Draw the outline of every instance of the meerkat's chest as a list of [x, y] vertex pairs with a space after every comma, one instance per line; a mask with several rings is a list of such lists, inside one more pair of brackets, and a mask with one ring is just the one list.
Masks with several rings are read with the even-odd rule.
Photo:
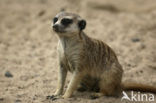
[[62, 61], [69, 71], [71, 71], [71, 72], [75, 70], [75, 68], [78, 63], [80, 59], [80, 46], [76, 45], [75, 46], [71, 44], [69, 44], [65, 46], [61, 44], [59, 44], [58, 47], [59, 59]]

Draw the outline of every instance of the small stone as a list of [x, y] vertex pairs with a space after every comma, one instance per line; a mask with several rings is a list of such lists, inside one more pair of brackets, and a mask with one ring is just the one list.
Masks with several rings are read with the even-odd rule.
[[5, 73], [5, 77], [6, 77], [10, 78], [14, 76], [9, 72], [11, 71], [6, 71]]
[[138, 38], [132, 38], [132, 40], [131, 38], [132, 42], [139, 42], [141, 40]]

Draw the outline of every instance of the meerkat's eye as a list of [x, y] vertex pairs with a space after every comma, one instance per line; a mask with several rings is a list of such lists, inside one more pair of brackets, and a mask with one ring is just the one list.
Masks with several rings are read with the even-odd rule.
[[58, 20], [59, 19], [55, 17], [53, 20], [53, 24], [55, 24]]
[[72, 23], [74, 21], [71, 19], [65, 18], [61, 20], [61, 23], [65, 26], [66, 26]]

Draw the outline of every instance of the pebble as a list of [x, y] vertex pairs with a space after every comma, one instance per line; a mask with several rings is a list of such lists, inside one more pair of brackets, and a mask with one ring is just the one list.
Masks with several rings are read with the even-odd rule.
[[139, 42], [141, 40], [138, 38], [132, 38], [132, 40], [131, 38], [132, 42]]
[[14, 77], [13, 76], [10, 71], [6, 71], [5, 73], [5, 77], [9, 77], [8, 78]]

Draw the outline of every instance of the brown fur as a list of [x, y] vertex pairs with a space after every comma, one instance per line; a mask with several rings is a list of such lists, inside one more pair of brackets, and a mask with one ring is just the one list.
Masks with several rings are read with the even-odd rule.
[[145, 84], [147, 85], [143, 84], [138, 83], [140, 84], [136, 83], [129, 82], [125, 82], [121, 84], [123, 85], [122, 86], [123, 90], [129, 90], [127, 91], [131, 90], [136, 91], [147, 92], [151, 92], [156, 94], [156, 87], [152, 86]]
[[[122, 67], [118, 61], [117, 57], [115, 53], [108, 45], [103, 42], [89, 37], [82, 31], [79, 31], [71, 33], [67, 36], [68, 32], [64, 35], [66, 33], [60, 34], [62, 33], [57, 33], [59, 38], [58, 48], [59, 58], [59, 63], [60, 65], [59, 70], [58, 87], [56, 93], [55, 91], [55, 95], [60, 95], [62, 94], [66, 76], [68, 71], [72, 72], [74, 74], [73, 75], [66, 91], [64, 95], [63, 94], [63, 98], [69, 98], [78, 87], [81, 83], [81, 87], [85, 88], [85, 89], [94, 91], [98, 91], [100, 93], [95, 93], [95, 96], [101, 96], [105, 95], [112, 96], [116, 96], [120, 94], [122, 89], [121, 82], [123, 72]], [[78, 23], [79, 22], [77, 21], [81, 19], [78, 15], [67, 13], [66, 13], [57, 15], [60, 18], [62, 18], [67, 15], [68, 16], [72, 16], [70, 17], [74, 18], [74, 23]], [[127, 85], [127, 89], [132, 87], [133, 86], [129, 87]], [[123, 87], [126, 88], [126, 86]]]

